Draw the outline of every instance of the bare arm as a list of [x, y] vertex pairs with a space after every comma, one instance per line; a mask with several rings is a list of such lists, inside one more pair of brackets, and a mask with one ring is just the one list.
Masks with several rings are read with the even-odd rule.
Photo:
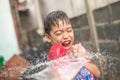
[[100, 72], [96, 65], [92, 64], [94, 63], [89, 63], [89, 61], [85, 66], [89, 71], [90, 69], [90, 73], [91, 71], [95, 77], [98, 78], [100, 77]]

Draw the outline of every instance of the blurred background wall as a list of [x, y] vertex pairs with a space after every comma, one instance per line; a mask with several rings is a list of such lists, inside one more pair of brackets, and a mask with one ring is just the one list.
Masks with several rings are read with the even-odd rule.
[[[109, 68], [104, 75], [106, 77], [105, 80], [112, 80], [119, 80], [119, 70], [120, 52], [120, 0], [48, 0], [0, 0], [0, 56], [3, 56], [5, 59], [5, 61], [8, 61], [13, 55], [22, 53], [22, 52], [27, 50], [31, 48], [36, 49], [40, 49], [40, 48], [46, 51], [50, 48], [50, 44], [48, 44], [44, 38], [43, 21], [47, 14], [54, 10], [62, 10], [66, 12], [72, 23], [75, 34], [75, 43], [77, 43], [81, 42], [85, 48], [89, 51], [95, 52], [99, 52], [103, 54], [108, 54], [106, 55], [112, 56], [110, 60], [104, 60], [111, 64], [114, 63], [114, 68]], [[110, 75], [111, 71], [113, 73], [117, 73], [111, 77], [108, 78], [108, 72]], [[107, 70], [105, 68], [105, 70], [101, 70], [103, 71]], [[117, 75], [116, 79], [115, 78]]]
[[0, 0], [0, 56], [4, 56], [5, 60], [6, 61], [12, 57], [12, 55], [17, 54], [21, 51], [20, 50], [19, 48], [17, 39], [15, 29], [13, 24], [13, 20], [11, 12], [10, 5], [8, 0]]
[[88, 50], [98, 52], [96, 51], [104, 52], [102, 51], [107, 51], [109, 55], [115, 56], [120, 56], [120, 8], [119, 10], [120, 4], [120, 0], [48, 0], [5, 0], [1, 0], [0, 3], [0, 15], [0, 38], [1, 36], [0, 43], [0, 55], [4, 56], [6, 60], [10, 60], [9, 59], [12, 55], [17, 54], [30, 48], [43, 48], [43, 50], [47, 49], [48, 48], [49, 50], [49, 44], [45, 44], [48, 43], [44, 40], [43, 33], [44, 35], [43, 25], [43, 21], [46, 15], [50, 12], [54, 10], [61, 10], [65, 11], [70, 18], [71, 21], [75, 32], [75, 43], [77, 43], [81, 42], [85, 47]]

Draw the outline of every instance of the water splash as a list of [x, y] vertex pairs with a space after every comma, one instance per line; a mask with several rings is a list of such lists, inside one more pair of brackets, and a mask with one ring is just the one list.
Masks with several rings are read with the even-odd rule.
[[[74, 58], [67, 55], [67, 56], [62, 57], [58, 59], [50, 61], [50, 62], [41, 63], [30, 67], [27, 72], [23, 77], [25, 78], [23, 79], [32, 79], [34, 78], [36, 80], [44, 80], [42, 79], [47, 80], [70, 80], [74, 77], [75, 77], [78, 72], [79, 72], [83, 65], [84, 66], [87, 62], [88, 61], [84, 58], [80, 57], [75, 58], [74, 56]], [[34, 72], [30, 72], [35, 70], [37, 69], [38, 72], [32, 73]], [[39, 72], [38, 70], [39, 68]]]
[[120, 67], [120, 56], [118, 55], [119, 56], [111, 55], [107, 52], [105, 51], [103, 52], [100, 53], [100, 52], [95, 53], [91, 52], [87, 53], [90, 55], [88, 56], [92, 56], [90, 58], [99, 68], [101, 72], [101, 75], [100, 80], [120, 80], [119, 74], [120, 76], [120, 69], [119, 71]]
[[[101, 52], [95, 53], [91, 52], [87, 52], [87, 55], [83, 57], [82, 57], [79, 55], [78, 54], [74, 55], [70, 55], [68, 59], [68, 56], [65, 56], [60, 58], [56, 60], [50, 61], [51, 62], [47, 61], [41, 63], [41, 62], [34, 65], [32, 65], [26, 70], [27, 69], [17, 67], [13, 69], [20, 70], [22, 74], [25, 70], [24, 76], [23, 74], [19, 79], [20, 80], [71, 80], [69, 79], [76, 75], [77, 71], [79, 71], [83, 65], [84, 66], [87, 62], [86, 58], [87, 59], [89, 59], [93, 61], [99, 68], [101, 72], [101, 76], [100, 80], [120, 80], [120, 76], [119, 78], [120, 72], [120, 60], [118, 55], [118, 57], [114, 57], [109, 55], [105, 52], [99, 53]], [[10, 73], [6, 72], [3, 72], [3, 74], [7, 76], [7, 74], [10, 74]], [[11, 77], [13, 77], [16, 75], [12, 75], [11, 73]], [[8, 70], [10, 72], [11, 70], [9, 67]], [[55, 64], [53, 66], [53, 63], [57, 63]], [[64, 75], [64, 77], [62, 76], [59, 75]]]

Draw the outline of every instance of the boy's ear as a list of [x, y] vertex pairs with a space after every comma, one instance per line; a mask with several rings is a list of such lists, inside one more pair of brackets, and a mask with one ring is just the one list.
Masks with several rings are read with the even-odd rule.
[[50, 43], [51, 41], [50, 36], [47, 34], [45, 34], [45, 39], [48, 40], [46, 41]]

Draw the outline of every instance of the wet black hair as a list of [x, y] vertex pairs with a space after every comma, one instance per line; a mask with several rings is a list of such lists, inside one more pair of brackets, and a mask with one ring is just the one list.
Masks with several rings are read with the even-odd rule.
[[59, 28], [59, 23], [57, 22], [62, 21], [64, 25], [65, 22], [69, 24], [70, 22], [69, 18], [68, 17], [64, 11], [51, 11], [53, 12], [49, 13], [47, 17], [45, 18], [44, 22], [44, 26], [45, 34], [46, 32], [49, 36], [50, 34], [50, 33], [52, 26], [56, 26], [56, 24]]

